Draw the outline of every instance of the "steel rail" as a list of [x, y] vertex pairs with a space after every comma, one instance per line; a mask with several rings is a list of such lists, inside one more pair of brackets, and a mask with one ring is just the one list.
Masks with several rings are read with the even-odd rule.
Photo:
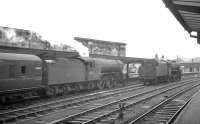
[[[109, 117], [109, 116], [114, 114], [120, 111], [120, 109], [118, 109], [113, 111], [112, 111], [103, 115], [99, 116], [94, 119], [92, 119], [88, 121], [83, 123], [84, 124], [88, 124], [96, 122], [104, 118]], [[147, 98], [142, 99], [139, 101], [132, 104], [128, 105], [124, 107], [125, 110], [124, 111], [132, 106], [142, 102], [148, 99], [155, 97], [156, 96], [161, 94], [159, 93], [160, 94], [153, 95], [146, 99]], [[200, 85], [200, 84], [198, 84], [194, 86]], [[162, 91], [161, 95], [163, 93]]]
[[[193, 86], [180, 91], [177, 93], [173, 95], [167, 99], [163, 101], [151, 109], [140, 116], [127, 124], [132, 124], [139, 123], [139, 122], [144, 120], [144, 118], [156, 111], [157, 111], [161, 108], [162, 110], [162, 106], [167, 105], [165, 104], [169, 104], [170, 101], [172, 101], [179, 96], [194, 88], [197, 86], [199, 86], [200, 84], [195, 85]], [[166, 120], [165, 123], [167, 124], [171, 123], [183, 108], [188, 104], [191, 99], [190, 97], [190, 99], [186, 101], [183, 105], [182, 104], [180, 108], [179, 106], [178, 109], [173, 114], [170, 118], [171, 119]], [[174, 105], [174, 107], [178, 107], [177, 106]], [[173, 110], [175, 110], [174, 108]], [[170, 114], [172, 114], [171, 112]], [[158, 121], [157, 119], [156, 121]]]
[[187, 105], [196, 94], [198, 94], [198, 92], [196, 92], [193, 96], [189, 98], [183, 106], [171, 117], [172, 118], [168, 120], [166, 124], [170, 124], [175, 121], [176, 118]]
[[[122, 88], [120, 88], [112, 90], [105, 91], [94, 93], [91, 94], [78, 97], [63, 99], [56, 101], [50, 102], [43, 104], [35, 105], [24, 108], [13, 110], [11, 111], [7, 111], [0, 113], [0, 122], [5, 122], [10, 120], [14, 120], [18, 118], [25, 118], [27, 116], [35, 114], [33, 113], [38, 113], [55, 109], [57, 107], [61, 107], [65, 106], [67, 107], [74, 106], [78, 104], [84, 103], [88, 101], [99, 99], [111, 96], [117, 94], [123, 93], [124, 92], [128, 92], [134, 90], [138, 90], [143, 88], [145, 87], [140, 84], [139, 85], [135, 85]], [[15, 113], [22, 113], [19, 115], [13, 116], [11, 115], [15, 115]], [[43, 107], [50, 107], [46, 109], [41, 109]], [[57, 104], [61, 104], [64, 103], [64, 105], [58, 106], [59, 105]], [[57, 105], [56, 107], [51, 107], [49, 106], [54, 106], [52, 105]], [[28, 113], [27, 112], [27, 111], [33, 111]], [[38, 111], [35, 110], [39, 109]], [[23, 113], [24, 111], [24, 115]], [[4, 118], [6, 119], [3, 119]]]

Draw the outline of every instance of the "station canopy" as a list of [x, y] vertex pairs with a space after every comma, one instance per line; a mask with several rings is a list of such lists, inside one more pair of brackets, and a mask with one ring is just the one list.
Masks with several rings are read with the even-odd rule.
[[145, 61], [150, 61], [148, 62], [152, 61], [155, 61], [155, 59], [149, 59], [143, 58], [129, 57], [115, 56], [105, 55], [95, 54], [91, 54], [90, 57], [95, 58], [101, 58], [115, 60], [120, 60], [125, 63], [143, 63]]
[[63, 51], [47, 50], [38, 49], [24, 48], [17, 47], [1, 46], [0, 44], [0, 52], [5, 53], [9, 53], [24, 54], [30, 54], [35, 55], [43, 59], [54, 59], [60, 57], [72, 58], [79, 57], [79, 53], [77, 52], [67, 52]]
[[[176, 18], [184, 28], [190, 35], [190, 36], [198, 39], [198, 43], [199, 43], [200, 35], [200, 0], [163, 0], [166, 6]], [[192, 32], [196, 32], [197, 33], [192, 33]]]

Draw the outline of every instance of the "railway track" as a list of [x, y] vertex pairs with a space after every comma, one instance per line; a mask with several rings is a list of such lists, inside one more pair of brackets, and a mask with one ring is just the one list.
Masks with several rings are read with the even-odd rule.
[[[120, 103], [125, 102], [126, 104], [124, 108], [128, 108], [135, 105], [145, 101], [146, 100], [169, 91], [171, 90], [178, 89], [181, 87], [186, 87], [200, 80], [194, 80], [192, 81], [183, 81], [176, 84], [169, 84], [166, 86], [159, 87], [146, 91], [135, 94], [134, 95], [130, 92], [117, 97], [107, 97], [106, 99], [93, 101], [86, 104], [83, 104], [72, 107], [69, 109], [63, 109], [62, 111], [58, 111], [41, 117], [31, 118], [24, 121], [19, 121], [20, 124], [23, 123], [27, 124], [28, 123], [38, 123], [43, 124], [50, 123], [48, 124], [67, 123], [77, 123], [75, 124], [83, 123], [88, 124], [86, 123], [91, 123], [98, 122], [98, 121], [102, 122], [102, 119], [108, 117], [115, 118], [112, 116], [117, 116], [119, 114], [115, 114], [120, 111], [119, 104]], [[196, 84], [199, 85], [200, 85], [200, 84]]]
[[[66, 118], [59, 120], [51, 122], [50, 124], [65, 123], [85, 124], [96, 123], [104, 124], [107, 123], [113, 123], [113, 120], [116, 120], [119, 116], [120, 111], [121, 111], [119, 107], [115, 106], [116, 107], [112, 106], [114, 107], [109, 107], [96, 111], [87, 111], [90, 113], [83, 113], [79, 115], [78, 114], [71, 117]], [[166, 90], [159, 92], [155, 94], [152, 94], [149, 96], [144, 97], [135, 101], [130, 100], [126, 101], [126, 105], [124, 107], [122, 111], [127, 111], [125, 110], [133, 106], [151, 98], [156, 96], [169, 90], [172, 90], [170, 89], [166, 89]], [[178, 87], [175, 87], [171, 89], [174, 89]], [[200, 85], [200, 84], [198, 84], [194, 86]]]
[[[145, 113], [140, 116], [134, 120], [129, 122], [128, 124], [163, 124], [170, 124], [174, 121], [177, 116], [189, 102], [192, 98], [193, 95], [195, 95], [194, 92], [194, 90], [192, 94], [184, 96], [186, 93], [190, 91], [191, 93], [191, 89], [197, 88], [195, 84], [194, 86], [186, 88], [187, 89], [182, 90], [168, 98]], [[196, 91], [195, 91], [196, 93], [199, 89]], [[188, 97], [189, 96], [191, 97]]]
[[[67, 99], [72, 100], [76, 99], [80, 99], [84, 97], [89, 96], [87, 97], [92, 96], [98, 94], [100, 94], [108, 92], [119, 91], [124, 88], [128, 88], [133, 86], [136, 87], [134, 86], [138, 87], [136, 86], [142, 86], [142, 84], [138, 82], [139, 83], [130, 83], [130, 81], [126, 81], [127, 85], [125, 86], [112, 89], [108, 89], [100, 90], [93, 91], [93, 90], [88, 92], [86, 91], [75, 93], [66, 94], [62, 95], [54, 96], [48, 98], [44, 97], [46, 98], [33, 99], [35, 98], [27, 100], [26, 100], [19, 102], [18, 102], [11, 104], [7, 104], [7, 105], [5, 104], [1, 106], [0, 104], [0, 113], [3, 113], [1, 112], [15, 109], [23, 108], [34, 105], [44, 103], [44, 104], [48, 102], [54, 101], [58, 101]], [[21, 104], [22, 103], [24, 104]]]
[[145, 87], [141, 84], [137, 84], [137, 85], [130, 86], [122, 88], [120, 88], [112, 90], [99, 92], [86, 95], [78, 97], [68, 98], [63, 99], [55, 101], [42, 104], [39, 104], [31, 106], [25, 108], [17, 109], [6, 111], [1, 111], [0, 114], [0, 123], [8, 123], [17, 121], [18, 119], [22, 119], [28, 117], [33, 116], [37, 114], [54, 111], [54, 109], [71, 107], [76, 105], [86, 103], [86, 102], [98, 99], [102, 99], [113, 95], [132, 91], [141, 89]]

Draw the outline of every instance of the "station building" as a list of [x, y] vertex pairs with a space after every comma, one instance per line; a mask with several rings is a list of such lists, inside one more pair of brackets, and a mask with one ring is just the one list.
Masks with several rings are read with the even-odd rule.
[[110, 41], [100, 40], [85, 38], [75, 37], [74, 39], [79, 42], [81, 43], [89, 49], [89, 56], [94, 57], [96, 56], [94, 55], [103, 55], [112, 56], [125, 57], [126, 55], [126, 44], [121, 42], [116, 42]]

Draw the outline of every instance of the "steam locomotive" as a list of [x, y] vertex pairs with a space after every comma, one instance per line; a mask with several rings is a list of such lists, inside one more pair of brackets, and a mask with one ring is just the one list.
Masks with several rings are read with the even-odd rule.
[[143, 61], [142, 65], [139, 69], [140, 79], [141, 80], [143, 81], [145, 85], [156, 84], [163, 82], [170, 82], [177, 81], [181, 80], [181, 71], [180, 66], [175, 63], [169, 61], [159, 60], [160, 61], [152, 59], [154, 60], [144, 61]]

